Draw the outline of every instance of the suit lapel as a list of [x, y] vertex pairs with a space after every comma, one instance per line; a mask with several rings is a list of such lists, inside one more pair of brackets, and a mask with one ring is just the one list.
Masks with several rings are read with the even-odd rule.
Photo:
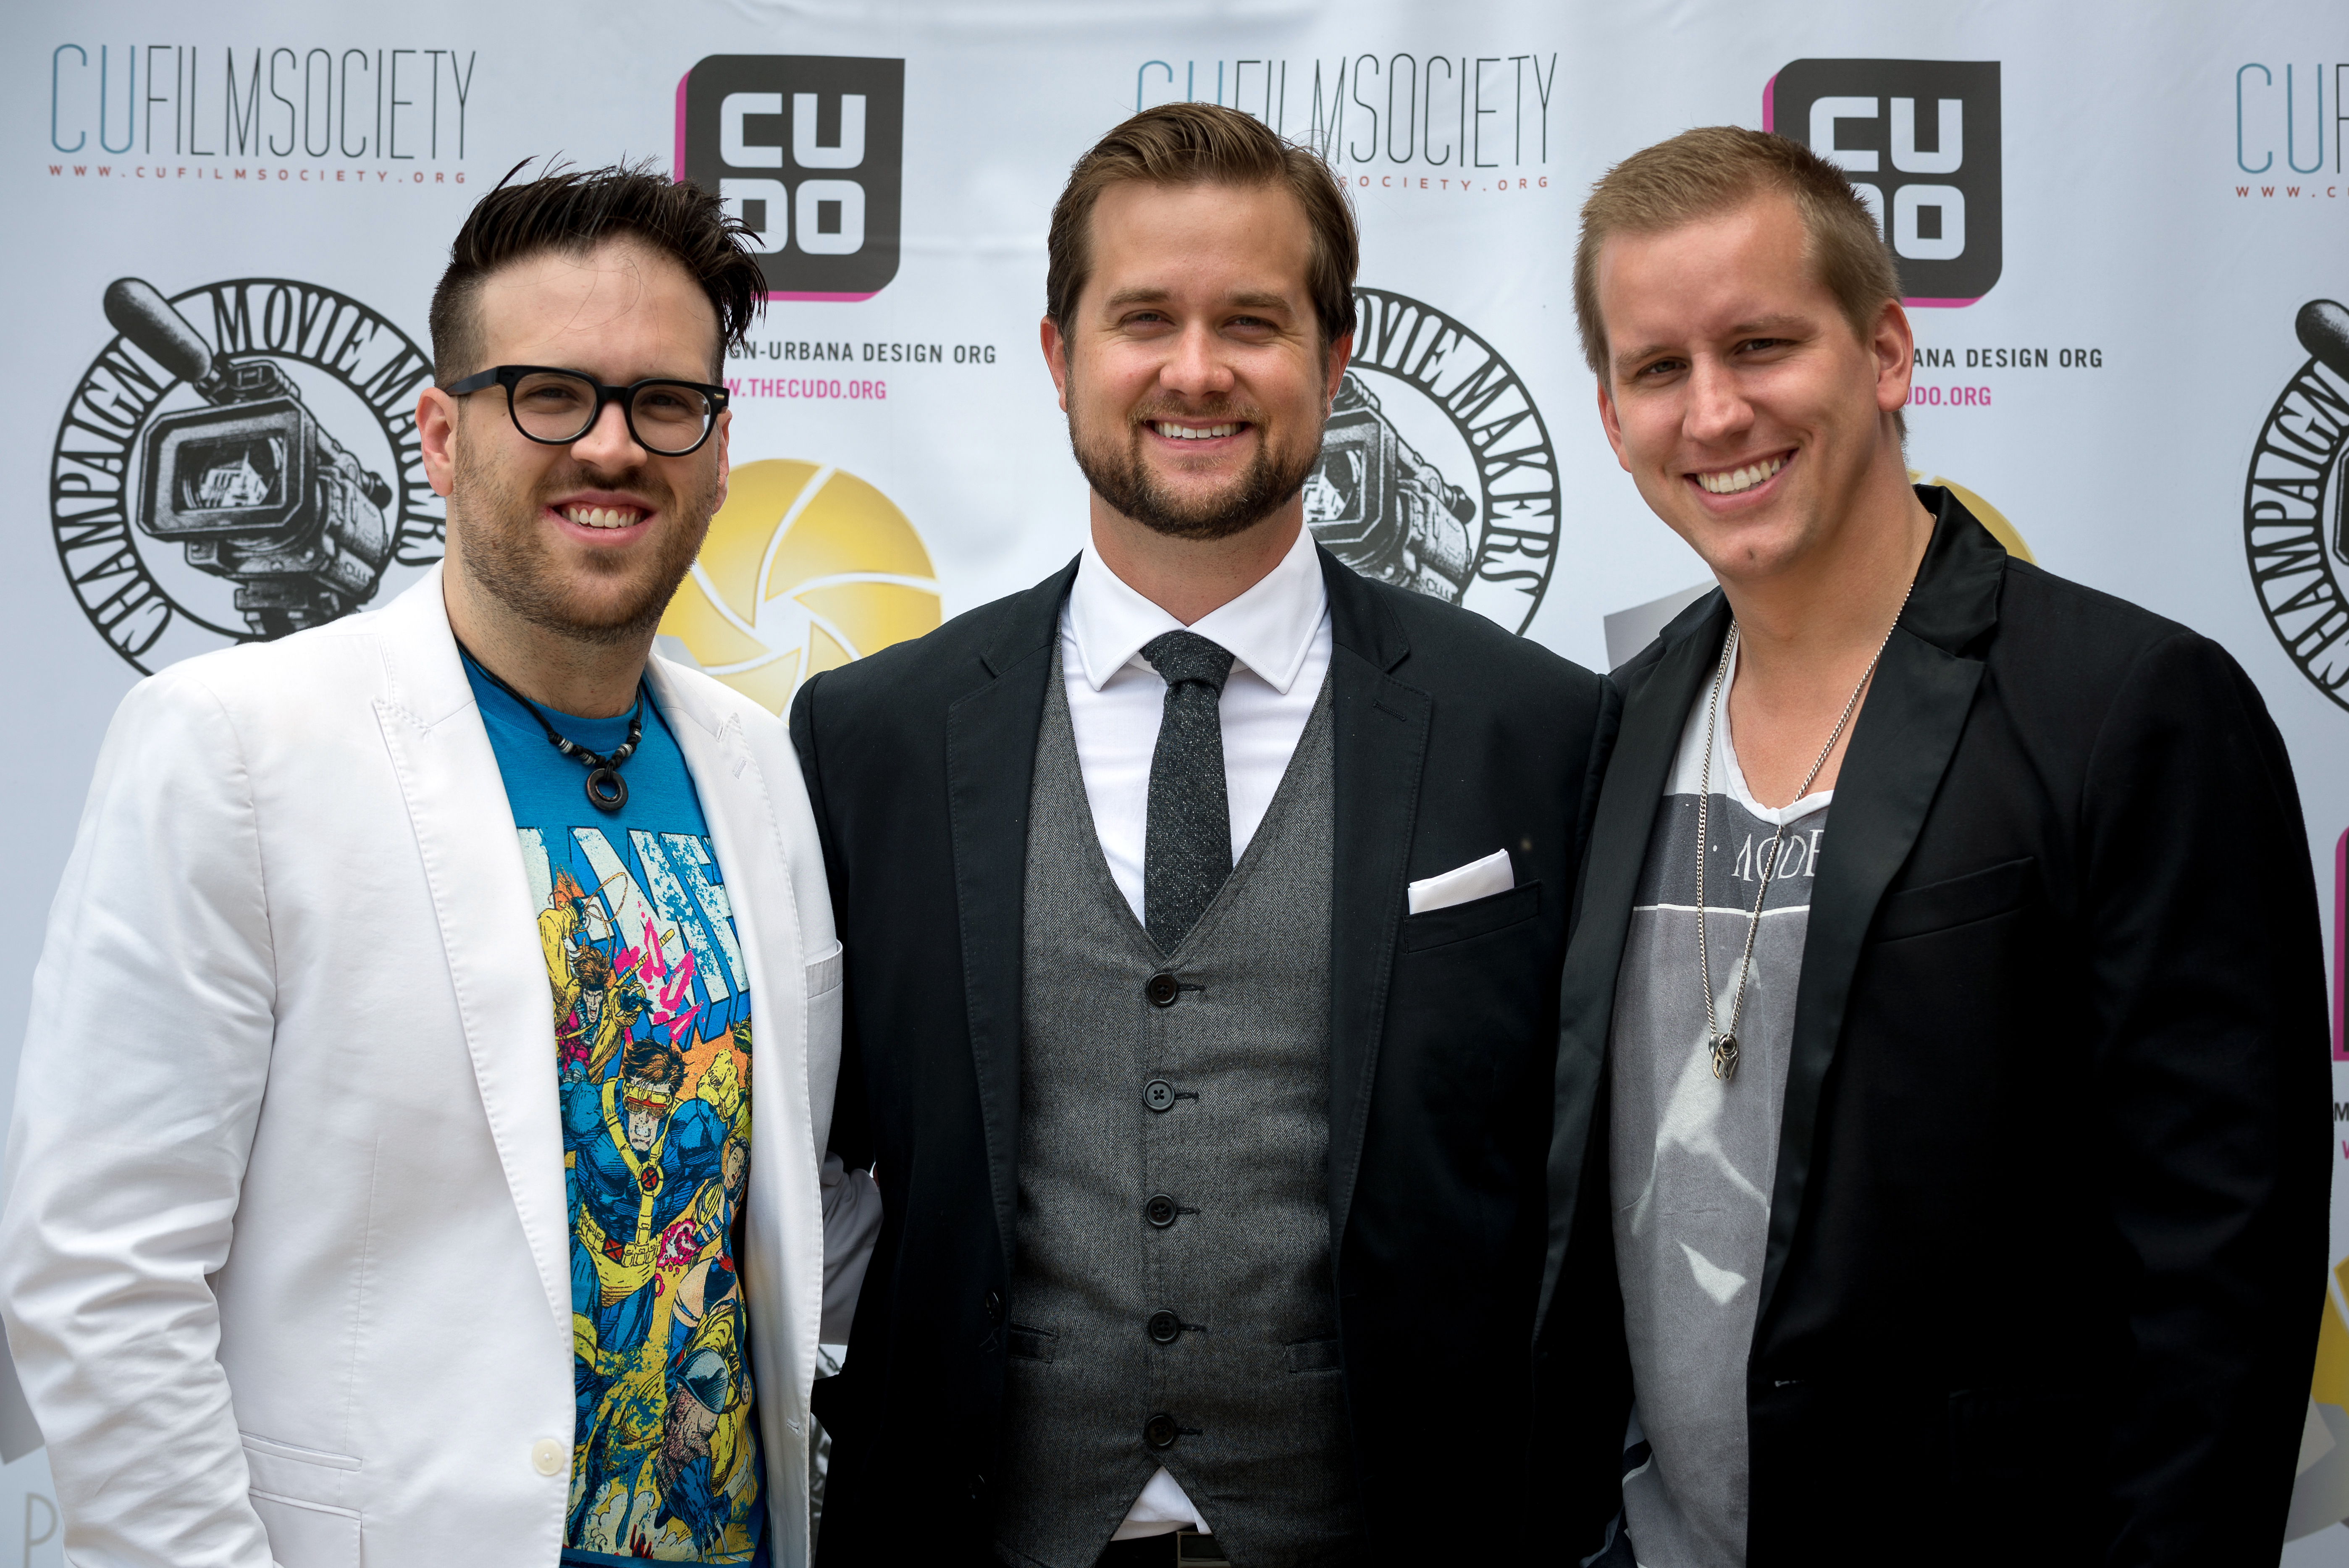
[[[782, 1149], [785, 1130], [810, 1126], [805, 1030], [806, 973], [802, 916], [766, 778], [744, 735], [740, 713], [707, 701], [709, 694], [680, 682], [666, 660], [649, 659], [647, 675], [690, 776], [723, 879], [754, 1011], [756, 1048], [765, 1066], [753, 1118], [750, 1207], [787, 1215], [802, 1184], [787, 1177], [816, 1158], [812, 1145]], [[784, 960], [776, 970], [766, 966], [771, 956]]]
[[1581, 920], [1569, 944], [1562, 976], [1552, 1146], [1549, 1163], [1550, 1238], [1539, 1309], [1545, 1318], [1571, 1238], [1598, 1097], [1603, 1081], [1616, 982], [1631, 907], [1655, 818], [1692, 704], [1715, 666], [1730, 617], [1725, 600], [1717, 590], [1693, 603], [1663, 630], [1660, 656], [1626, 675], [1624, 706], [1615, 747], [1608, 764], [1586, 855]]
[[805, 972], [798, 965], [786, 965], [797, 973], [773, 974], [764, 970], [768, 954], [805, 955], [797, 902], [766, 779], [743, 734], [740, 715], [709, 705], [705, 695], [682, 684], [664, 659], [649, 659], [647, 675], [688, 769], [724, 878], [758, 1021], [757, 1041], [800, 1041]]
[[1963, 728], [1984, 666], [1965, 652], [1994, 622], [2005, 554], [1993, 538], [1944, 490], [1920, 488], [1920, 499], [1938, 512], [1937, 525], [1907, 607], [1886, 647], [1867, 698], [1856, 720], [1831, 806], [1826, 851], [1816, 870], [1797, 998], [1756, 1326], [1758, 1344], [1798, 1233], [1811, 1171], [1824, 1085], [1837, 1049], [1851, 984], [1878, 902], [1909, 854]]
[[1366, 583], [1324, 550], [1319, 552], [1331, 615], [1334, 841], [1329, 1124], [1329, 1195], [1333, 1257], [1340, 1256], [1366, 1130], [1400, 918], [1406, 905], [1406, 873], [1433, 706], [1429, 696], [1390, 674], [1409, 654], [1403, 632]]
[[983, 684], [950, 705], [947, 718], [947, 778], [967, 1010], [988, 1170], [1007, 1275], [1011, 1268], [1015, 1220], [1020, 1042], [1020, 1000], [1026, 842], [1034, 758], [1060, 613], [1077, 568], [1076, 562], [1013, 602], [999, 634], [981, 657]]
[[566, 1334], [570, 1322], [569, 1242], [550, 986], [536, 935], [517, 832], [500, 772], [448, 625], [439, 567], [379, 614], [380, 635], [390, 695], [376, 702], [379, 725], [403, 795], [442, 934], [447, 963], [483, 1107], [519, 1217], [555, 1318]]
[[780, 1439], [779, 1426], [797, 1430], [807, 1407], [775, 1390], [804, 1389], [812, 1385], [824, 1255], [807, 1022], [807, 933], [771, 783], [743, 727], [742, 699], [691, 679], [657, 656], [648, 661], [647, 677], [690, 777], [724, 883], [753, 1008], [757, 1068], [744, 1211], [749, 1245], [739, 1264], [751, 1300], [765, 1303], [752, 1316], [754, 1373], [768, 1385], [761, 1408], [771, 1440]]

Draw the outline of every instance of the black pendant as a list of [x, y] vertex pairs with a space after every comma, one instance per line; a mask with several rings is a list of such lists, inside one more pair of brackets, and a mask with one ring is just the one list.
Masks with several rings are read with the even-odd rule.
[[625, 807], [628, 798], [627, 785], [613, 767], [602, 766], [592, 769], [586, 776], [585, 789], [587, 799], [598, 810], [606, 813], [616, 812]]

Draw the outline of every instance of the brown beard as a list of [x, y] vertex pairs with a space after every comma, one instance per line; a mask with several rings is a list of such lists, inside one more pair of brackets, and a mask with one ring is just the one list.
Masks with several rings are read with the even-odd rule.
[[1069, 424], [1073, 456], [1092, 489], [1117, 512], [1166, 537], [1201, 541], [1225, 539], [1250, 529], [1298, 495], [1319, 454], [1319, 434], [1311, 447], [1294, 454], [1283, 454], [1263, 438], [1247, 469], [1221, 492], [1191, 503], [1170, 493], [1152, 474], [1142, 455], [1148, 422], [1160, 418], [1251, 423], [1261, 435], [1267, 428], [1256, 410], [1140, 414], [1127, 420], [1122, 449], [1113, 439], [1095, 441], [1079, 426], [1072, 396]]
[[[681, 499], [650, 464], [606, 475], [568, 460], [527, 490], [487, 464], [470, 461], [461, 434], [452, 454], [451, 511], [463, 519], [466, 573], [508, 610], [535, 627], [584, 644], [620, 645], [650, 635], [698, 552], [716, 506], [718, 478], [713, 467], [706, 485]], [[622, 592], [605, 603], [577, 591], [578, 584], [554, 563], [539, 517], [553, 498], [584, 490], [616, 490], [637, 495], [671, 521], [653, 553], [595, 574], [605, 581], [626, 574]]]

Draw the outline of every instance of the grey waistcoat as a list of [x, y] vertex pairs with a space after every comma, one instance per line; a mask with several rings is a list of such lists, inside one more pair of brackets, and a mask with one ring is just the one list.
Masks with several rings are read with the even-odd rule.
[[[1115, 886], [1094, 833], [1056, 654], [1037, 751], [1026, 862], [1018, 1208], [1005, 1394], [1005, 1469], [995, 1532], [1006, 1562], [1089, 1568], [1161, 1464], [1179, 1481], [1234, 1563], [1249, 1568], [1312, 1564], [1348, 1554], [1361, 1545], [1332, 1292], [1326, 1171], [1332, 850], [1332, 718], [1326, 684], [1270, 807], [1224, 887], [1174, 954], [1162, 956]], [[1180, 987], [1163, 1006], [1147, 991], [1162, 972]]]

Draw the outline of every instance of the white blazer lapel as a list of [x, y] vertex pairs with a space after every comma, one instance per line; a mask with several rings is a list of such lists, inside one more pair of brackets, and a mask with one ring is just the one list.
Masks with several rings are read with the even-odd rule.
[[[725, 881], [738, 934], [750, 969], [758, 1064], [753, 1117], [754, 1161], [766, 1145], [759, 1135], [768, 1106], [786, 1116], [793, 1137], [812, 1158], [812, 1132], [807, 1116], [805, 1069], [805, 956], [802, 918], [768, 779], [743, 734], [740, 714], [709, 703], [703, 681], [683, 681], [657, 656], [649, 662], [648, 677], [692, 777]], [[793, 1084], [774, 1083], [775, 1069], [787, 1068]]]
[[388, 695], [376, 702], [378, 719], [403, 794], [440, 923], [448, 964], [481, 1099], [516, 1208], [559, 1328], [568, 1337], [571, 1320], [568, 1223], [551, 987], [546, 975], [514, 821], [499, 769], [448, 623], [439, 566], [379, 614]]
[[[649, 678], [696, 785], [750, 973], [753, 1009], [752, 1145], [745, 1212], [748, 1242], [741, 1263], [749, 1295], [764, 1437], [771, 1452], [803, 1452], [823, 1282], [823, 1214], [809, 1080], [806, 913], [800, 909], [771, 779], [747, 740], [733, 695], [702, 677], [682, 676], [657, 656], [650, 661]], [[779, 1519], [806, 1521], [805, 1467], [770, 1465], [771, 1505]]]

